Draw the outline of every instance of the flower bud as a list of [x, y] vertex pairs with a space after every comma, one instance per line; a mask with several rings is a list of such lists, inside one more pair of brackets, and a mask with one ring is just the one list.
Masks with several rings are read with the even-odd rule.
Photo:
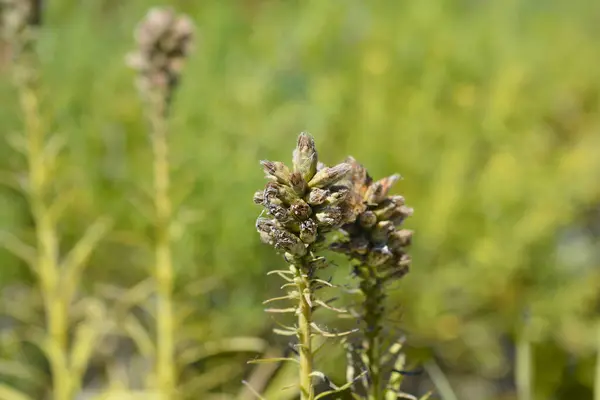
[[304, 132], [303, 131], [298, 138], [297, 146], [293, 153], [293, 166], [294, 172], [299, 172], [305, 181], [309, 181], [315, 174], [317, 169], [317, 155], [314, 140], [311, 136]]
[[264, 160], [260, 162], [263, 167], [265, 173], [267, 178], [277, 182], [285, 184], [289, 184], [290, 180], [290, 172], [288, 168], [282, 162], [272, 161]]
[[358, 236], [351, 239], [348, 245], [351, 252], [360, 255], [366, 255], [369, 250], [370, 245], [369, 241], [366, 237], [362, 236]]
[[306, 192], [307, 188], [307, 186], [306, 182], [302, 176], [299, 172], [295, 172], [290, 175], [290, 184], [292, 188], [294, 191], [298, 196], [303, 197]]
[[256, 191], [253, 197], [253, 202], [258, 205], [262, 205], [264, 202], [264, 191]]
[[305, 244], [309, 244], [314, 243], [317, 237], [318, 229], [317, 225], [314, 221], [309, 219], [300, 223], [300, 238]]
[[332, 207], [334, 208], [327, 208], [315, 214], [315, 216], [318, 222], [319, 226], [330, 227], [335, 227], [339, 226], [342, 222], [343, 218], [342, 214], [338, 208]]
[[283, 229], [277, 227], [272, 229], [273, 243], [276, 248], [290, 253], [295, 256], [301, 256], [305, 255], [307, 251], [305, 246], [303, 242], [295, 235]]
[[350, 190], [346, 187], [340, 187], [336, 190], [331, 192], [331, 193], [327, 198], [326, 200], [329, 205], [337, 205], [344, 201], [348, 198], [350, 194]]
[[313, 188], [310, 192], [308, 198], [308, 204], [314, 206], [322, 204], [326, 201], [328, 196], [330, 192], [328, 190], [317, 188]]
[[386, 263], [391, 259], [393, 255], [386, 245], [382, 247], [377, 247], [373, 248], [368, 252], [367, 257], [367, 263], [369, 266], [376, 267]]
[[303, 221], [309, 218], [312, 212], [311, 207], [307, 203], [300, 199], [296, 199], [293, 203], [290, 208], [291, 213], [299, 220]]
[[378, 220], [385, 220], [390, 218], [394, 213], [396, 209], [397, 208], [396, 203], [389, 199], [385, 199], [375, 210], [373, 210]]
[[399, 195], [395, 195], [389, 197], [391, 201], [392, 201], [398, 206], [406, 205], [405, 204], [405, 199], [403, 196]]
[[394, 224], [390, 221], [381, 221], [376, 224], [371, 234], [371, 240], [375, 243], [383, 243], [387, 241], [388, 237], [394, 230]]
[[325, 188], [330, 186], [334, 184], [347, 177], [351, 171], [352, 168], [350, 164], [345, 163], [341, 163], [333, 167], [325, 168], [317, 172], [313, 178], [308, 183], [309, 187], [314, 188]]
[[410, 245], [412, 239], [413, 231], [404, 229], [393, 232], [389, 237], [388, 242], [389, 246], [394, 250]]
[[298, 198], [294, 192], [290, 187], [286, 185], [273, 182], [269, 182], [266, 186], [265, 191], [265, 197], [269, 200], [274, 197], [280, 200], [284, 204], [290, 205]]
[[267, 209], [269, 213], [270, 214], [278, 221], [283, 222], [281, 223], [286, 223], [291, 217], [287, 209], [279, 205], [271, 203], [267, 205]]
[[394, 213], [388, 218], [397, 226], [401, 225], [406, 218], [413, 215], [414, 210], [413, 209], [413, 208], [402, 205], [402, 206], [397, 207], [394, 211]]
[[265, 242], [264, 243], [273, 245], [273, 237], [272, 232], [275, 226], [275, 222], [269, 218], [259, 217], [256, 222], [256, 228], [260, 235], [261, 241]]
[[377, 218], [376, 214], [372, 211], [368, 210], [359, 215], [358, 220], [359, 224], [364, 228], [369, 229], [373, 227], [377, 222]]
[[381, 201], [383, 196], [382, 195], [384, 190], [383, 186], [380, 182], [376, 182], [372, 184], [371, 184], [367, 190], [365, 194], [365, 201], [370, 205], [376, 205]]

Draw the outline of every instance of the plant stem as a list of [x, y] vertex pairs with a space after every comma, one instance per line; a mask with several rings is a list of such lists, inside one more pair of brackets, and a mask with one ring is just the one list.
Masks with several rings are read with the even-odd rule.
[[[381, 350], [380, 336], [381, 330], [381, 319], [384, 308], [383, 302], [385, 297], [383, 291], [383, 283], [376, 277], [369, 276], [363, 280], [361, 284], [365, 299], [363, 304], [364, 310], [365, 334], [367, 345], [365, 353], [368, 374], [369, 378], [368, 400], [381, 400], [383, 395], [381, 388], [381, 374], [380, 376]], [[365, 267], [363, 272], [367, 273], [371, 271], [371, 267]]]
[[48, 167], [44, 153], [45, 139], [45, 133], [40, 114], [38, 94], [35, 87], [34, 80], [27, 72], [33, 72], [33, 68], [25, 62], [15, 67], [27, 71], [22, 79], [17, 79], [20, 98], [20, 105], [24, 115], [26, 142], [26, 155], [28, 164], [29, 200], [35, 226], [37, 247], [37, 258], [35, 268], [38, 275], [41, 292], [43, 297], [47, 330], [47, 354], [51, 369], [53, 393], [52, 398], [56, 400], [69, 400], [72, 396], [71, 376], [68, 369], [68, 325], [67, 306], [60, 287], [60, 272], [58, 264], [58, 241], [55, 223], [49, 212], [45, 199], [45, 194], [48, 182]]
[[152, 128], [151, 137], [153, 152], [154, 186], [154, 201], [156, 217], [155, 271], [157, 283], [158, 298], [157, 303], [157, 363], [156, 367], [159, 388], [163, 394], [170, 398], [174, 395], [175, 385], [174, 336], [172, 297], [173, 285], [173, 272], [170, 229], [172, 214], [172, 208], [169, 193], [170, 182], [169, 171], [166, 113], [164, 100], [160, 99], [153, 103], [154, 107], [150, 116]]
[[595, 375], [594, 390], [594, 400], [600, 400], [600, 321], [598, 321], [597, 328], [597, 343], [596, 366]]
[[301, 400], [314, 400], [314, 391], [311, 374], [313, 370], [312, 335], [312, 330], [311, 326], [312, 320], [312, 307], [311, 309], [312, 294], [310, 286], [311, 271], [306, 271], [302, 265], [296, 266], [293, 265], [289, 268], [294, 272], [295, 276], [294, 280], [299, 294], [298, 323], [299, 355], [300, 353], [300, 374], [299, 378], [300, 384]]
[[518, 400], [532, 400], [532, 390], [531, 386], [532, 378], [531, 347], [531, 345], [527, 337], [525, 332], [522, 332], [517, 344], [516, 353], [516, 372], [515, 370], [516, 378], [517, 395]]

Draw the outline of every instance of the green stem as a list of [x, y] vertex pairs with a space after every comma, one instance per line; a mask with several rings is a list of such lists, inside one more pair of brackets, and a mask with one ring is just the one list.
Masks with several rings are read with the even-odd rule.
[[515, 376], [517, 390], [518, 400], [532, 400], [532, 387], [531, 389], [532, 375], [531, 344], [527, 337], [525, 332], [522, 332], [517, 344], [516, 353], [516, 367]]
[[[363, 304], [364, 308], [364, 314], [366, 346], [365, 355], [370, 384], [368, 391], [368, 400], [381, 400], [383, 396], [381, 384], [381, 376], [380, 371], [381, 365], [381, 320], [384, 308], [383, 303], [384, 299], [383, 284], [379, 279], [368, 274], [361, 284], [365, 299]], [[365, 267], [365, 273], [371, 272], [371, 267]]]
[[291, 265], [290, 270], [296, 275], [294, 280], [299, 294], [298, 323], [299, 355], [300, 355], [300, 374], [299, 376], [301, 400], [314, 400], [314, 389], [312, 383], [313, 362], [312, 343], [312, 330], [311, 326], [312, 320], [312, 311], [310, 302], [312, 301], [312, 294], [310, 286], [311, 272], [306, 270], [302, 265], [297, 266]]
[[60, 272], [58, 264], [58, 241], [56, 227], [45, 201], [45, 192], [49, 181], [48, 176], [48, 167], [44, 156], [45, 132], [40, 115], [38, 95], [32, 77], [26, 72], [33, 72], [33, 68], [23, 61], [22, 65], [15, 65], [29, 77], [18, 81], [17, 85], [20, 95], [20, 105], [24, 115], [27, 152], [29, 188], [28, 192], [30, 205], [35, 225], [37, 248], [37, 258], [35, 268], [37, 272], [41, 291], [44, 301], [46, 324], [48, 330], [47, 343], [47, 354], [52, 374], [52, 380], [53, 400], [71, 400], [72, 394], [71, 375], [68, 368], [68, 323], [67, 306], [60, 287]]
[[170, 399], [175, 390], [174, 330], [172, 298], [173, 286], [173, 272], [170, 229], [172, 214], [172, 207], [169, 192], [170, 187], [167, 134], [165, 106], [164, 101], [156, 100], [154, 109], [151, 111], [153, 160], [154, 178], [154, 199], [156, 219], [155, 270], [158, 294], [157, 305], [157, 363], [156, 367], [159, 390]]
[[597, 328], [597, 343], [596, 366], [595, 375], [594, 390], [594, 400], [600, 400], [600, 321], [598, 321]]

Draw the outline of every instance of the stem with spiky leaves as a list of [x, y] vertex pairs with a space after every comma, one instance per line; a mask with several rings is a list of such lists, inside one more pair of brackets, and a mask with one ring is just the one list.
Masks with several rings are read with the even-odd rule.
[[176, 385], [176, 374], [173, 305], [173, 285], [174, 277], [171, 242], [172, 207], [170, 195], [170, 185], [168, 131], [168, 112], [170, 101], [178, 83], [184, 62], [191, 50], [193, 39], [193, 25], [187, 16], [179, 16], [170, 8], [152, 8], [136, 29], [137, 50], [128, 56], [129, 65], [138, 71], [138, 87], [147, 104], [147, 111], [150, 124], [150, 133], [153, 155], [153, 176], [155, 219], [155, 275], [158, 295], [156, 316], [157, 344], [156, 370], [159, 388], [162, 394], [170, 398], [174, 396]]
[[346, 179], [350, 171], [350, 164], [343, 163], [330, 168], [318, 164], [317, 155], [313, 138], [303, 132], [299, 137], [293, 156], [293, 171], [281, 162], [261, 161], [269, 182], [263, 190], [255, 193], [254, 202], [263, 206], [265, 210], [257, 220], [256, 227], [263, 242], [269, 244], [282, 253], [289, 265], [289, 271], [273, 271], [289, 282], [284, 286], [288, 288], [287, 296], [266, 301], [291, 300], [295, 302], [294, 307], [281, 309], [268, 309], [267, 312], [282, 313], [293, 312], [297, 318], [298, 326], [289, 328], [279, 333], [297, 336], [300, 369], [299, 374], [301, 400], [311, 400], [315, 398], [312, 379], [317, 372], [313, 370], [312, 334], [330, 335], [312, 322], [312, 312], [316, 306], [337, 310], [314, 297], [314, 293], [322, 283], [315, 277], [315, 271], [326, 266], [325, 258], [314, 255], [324, 240], [326, 233], [354, 220], [356, 216], [355, 210], [349, 202], [351, 195]]
[[48, 356], [52, 373], [53, 389], [53, 398], [59, 400], [68, 400], [72, 398], [71, 386], [71, 375], [68, 368], [68, 346], [67, 337], [69, 325], [67, 313], [67, 305], [61, 295], [60, 282], [60, 274], [58, 262], [58, 238], [55, 221], [50, 214], [49, 207], [46, 203], [45, 196], [49, 182], [47, 173], [48, 167], [44, 157], [45, 132], [41, 122], [39, 106], [39, 99], [33, 82], [29, 80], [24, 80], [19, 85], [21, 107], [24, 115], [26, 136], [26, 154], [28, 162], [29, 200], [36, 228], [37, 247], [38, 251], [36, 265], [40, 282], [44, 303], [47, 325], [49, 332], [48, 340], [49, 350]]
[[363, 308], [363, 321], [365, 325], [365, 331], [366, 347], [364, 356], [370, 382], [368, 400], [379, 400], [382, 398], [381, 377], [380, 373], [381, 367], [381, 321], [384, 310], [383, 302], [385, 298], [383, 290], [383, 282], [377, 276], [373, 276], [371, 267], [368, 266], [364, 267], [359, 267], [360, 273], [363, 278], [360, 285], [362, 291], [364, 295]]
[[312, 319], [312, 302], [311, 279], [312, 271], [302, 265], [290, 265], [290, 269], [294, 274], [294, 280], [299, 296], [299, 302], [297, 310], [298, 322], [298, 332], [300, 363], [300, 384], [301, 398], [304, 400], [312, 400], [314, 397], [314, 389], [312, 383], [313, 362], [312, 339], [312, 331], [311, 327]]
[[54, 159], [46, 150], [48, 138], [42, 118], [38, 80], [39, 62], [35, 48], [36, 27], [41, 21], [41, 11], [40, 2], [8, 1], [1, 4], [0, 29], [9, 40], [15, 54], [14, 63], [14, 82], [19, 94], [20, 105], [24, 120], [25, 140], [24, 152], [28, 165], [28, 178], [27, 195], [35, 227], [37, 253], [33, 266], [37, 274], [44, 304], [47, 332], [45, 340], [48, 359], [52, 376], [52, 398], [58, 400], [70, 400], [73, 395], [73, 380], [69, 368], [68, 325], [68, 301], [61, 288], [61, 270], [59, 264], [59, 241], [57, 232], [56, 221], [51, 211], [51, 206], [47, 200], [48, 188], [52, 180], [50, 173]]
[[167, 138], [167, 123], [165, 113], [166, 102], [159, 98], [154, 101], [154, 109], [151, 113], [151, 138], [153, 154], [154, 185], [155, 225], [156, 234], [155, 253], [155, 270], [158, 294], [157, 303], [157, 373], [158, 383], [162, 392], [171, 396], [175, 389], [174, 331], [173, 304], [172, 294], [173, 290], [173, 269], [170, 228], [172, 216], [172, 207], [169, 192], [170, 185], [168, 153], [169, 149]]

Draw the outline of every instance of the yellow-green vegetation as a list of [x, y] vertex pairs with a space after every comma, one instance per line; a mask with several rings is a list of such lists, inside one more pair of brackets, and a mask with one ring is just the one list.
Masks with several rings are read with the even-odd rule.
[[[0, 42], [0, 399], [73, 399], [78, 392], [107, 399], [163, 398], [252, 399], [254, 389], [268, 400], [293, 399], [299, 390], [280, 390], [298, 384], [297, 365], [246, 364], [249, 358], [288, 358], [287, 339], [272, 335], [280, 320], [265, 317], [262, 301], [281, 295], [278, 280], [265, 272], [285, 268], [284, 260], [259, 240], [255, 228], [257, 209], [250, 198], [265, 183], [257, 165], [259, 159], [287, 160], [299, 131], [312, 132], [322, 162], [334, 166], [352, 154], [376, 178], [399, 172], [405, 178], [392, 187], [391, 195], [401, 193], [416, 211], [402, 226], [415, 232], [410, 273], [388, 289], [383, 327], [393, 337], [398, 326], [406, 336], [397, 370], [425, 369], [423, 375], [404, 375], [403, 390], [421, 396], [431, 389], [444, 399], [600, 399], [599, 349], [600, 297], [600, 50], [596, 26], [600, 3], [592, 1], [372, 1], [163, 1], [189, 16], [196, 27], [196, 48], [187, 61], [172, 101], [167, 133], [169, 185], [170, 220], [157, 215], [153, 149], [146, 110], [135, 85], [136, 74], [123, 61], [134, 46], [133, 29], [156, 1], [58, 0], [44, 2], [42, 22], [34, 50]], [[344, 350], [333, 341], [314, 355], [315, 367], [340, 387], [346, 382]], [[327, 271], [338, 284], [357, 287], [346, 258], [333, 255]], [[355, 320], [339, 321], [334, 314], [316, 312], [314, 318], [325, 328], [355, 329]], [[154, 280], [167, 241], [172, 282]], [[2, 13], [19, 0], [0, 0]], [[177, 396], [163, 392], [170, 385], [178, 387]]]

